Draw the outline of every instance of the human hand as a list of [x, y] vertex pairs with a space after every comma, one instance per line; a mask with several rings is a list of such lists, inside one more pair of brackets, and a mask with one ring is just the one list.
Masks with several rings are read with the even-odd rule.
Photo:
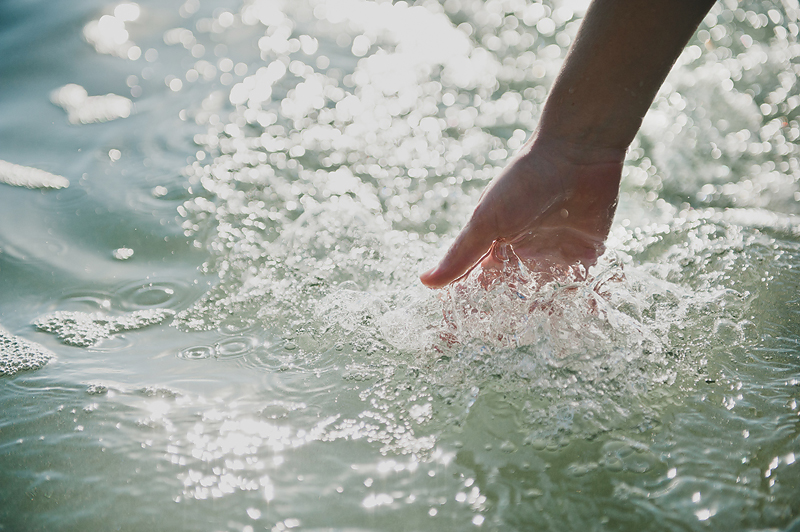
[[534, 138], [486, 188], [473, 214], [437, 267], [422, 274], [419, 279], [428, 287], [439, 288], [459, 279], [479, 263], [484, 272], [499, 270], [515, 255], [531, 272], [542, 274], [547, 278], [561, 278], [591, 266], [604, 251], [604, 243], [612, 222], [617, 202], [624, 150], [585, 147], [572, 143]]

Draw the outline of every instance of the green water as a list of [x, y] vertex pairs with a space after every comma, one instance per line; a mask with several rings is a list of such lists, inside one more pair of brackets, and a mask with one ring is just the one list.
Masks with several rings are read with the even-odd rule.
[[[485, 290], [474, 278], [439, 293], [422, 288], [415, 276], [436, 261], [465, 220], [483, 188], [531, 132], [585, 7], [585, 2], [469, 1], [379, 3], [366, 1], [142, 2], [137, 6], [84, 0], [60, 4], [11, 0], [0, 4], [0, 160], [14, 164], [30, 187], [0, 183], [0, 467], [0, 530], [617, 530], [800, 530], [800, 216], [798, 8], [795, 2], [719, 2], [706, 18], [659, 94], [628, 154], [619, 209], [605, 255], [583, 283]], [[10, 166], [0, 166], [0, 181], [9, 181]]]

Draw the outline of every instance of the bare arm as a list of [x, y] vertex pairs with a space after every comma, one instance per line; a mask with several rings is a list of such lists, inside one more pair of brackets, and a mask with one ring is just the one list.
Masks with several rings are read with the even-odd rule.
[[484, 268], [496, 267], [504, 259], [498, 255], [498, 242], [510, 245], [518, 257], [535, 270], [562, 270], [576, 264], [591, 265], [600, 255], [613, 218], [624, 156], [657, 92], [675, 61], [713, 2], [709, 0], [594, 0], [588, 10], [572, 47], [546, 101], [537, 129], [520, 152], [488, 186], [473, 214], [437, 267], [421, 275], [422, 282], [429, 287], [441, 287], [461, 277], [480, 261]]

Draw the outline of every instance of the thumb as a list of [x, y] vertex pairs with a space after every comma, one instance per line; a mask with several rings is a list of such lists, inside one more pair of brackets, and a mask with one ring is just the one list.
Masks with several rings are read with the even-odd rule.
[[458, 279], [466, 273], [486, 255], [495, 239], [494, 235], [482, 227], [477, 227], [471, 220], [459, 234], [440, 262], [436, 267], [421, 274], [420, 279], [425, 286], [432, 288], [441, 288]]

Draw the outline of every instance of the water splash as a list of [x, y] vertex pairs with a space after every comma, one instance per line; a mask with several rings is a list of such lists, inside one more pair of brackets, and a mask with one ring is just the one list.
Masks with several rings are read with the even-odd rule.
[[[658, 196], [669, 196], [683, 170], [662, 160], [654, 132], [676, 117], [675, 135], [689, 125], [687, 113], [711, 101], [714, 114], [729, 116], [728, 123], [701, 129], [709, 135], [691, 142], [731, 146], [722, 156], [752, 164], [760, 160], [753, 141], [734, 149], [731, 132], [764, 127], [758, 103], [742, 91], [714, 97], [719, 73], [712, 61], [699, 65], [696, 46], [687, 49], [628, 156], [622, 200], [643, 212], [622, 211], [605, 256], [584, 278], [548, 283], [527, 271], [517, 283], [486, 283], [478, 269], [462, 283], [437, 295], [418, 286], [416, 275], [464, 220], [481, 187], [494, 175], [535, 126], [546, 91], [577, 28], [580, 5], [484, 5], [457, 2], [420, 6], [352, 1], [336, 6], [312, 2], [307, 12], [291, 4], [248, 3], [241, 13], [242, 24], [264, 28], [258, 45], [263, 65], [222, 94], [212, 93], [192, 115], [207, 132], [194, 138], [204, 155], [185, 170], [190, 184], [199, 193], [180, 208], [186, 234], [202, 240], [211, 232], [213, 258], [204, 268], [221, 280], [201, 301], [178, 315], [176, 323], [185, 330], [211, 330], [227, 319], [254, 320], [293, 346], [287, 357], [302, 365], [349, 356], [344, 378], [376, 382], [362, 395], [401, 419], [411, 419], [411, 405], [391, 405], [392, 391], [428, 387], [435, 403], [457, 424], [465, 421], [477, 399], [496, 392], [513, 395], [530, 442], [557, 444], [633, 425], [657, 423], [659, 413], [647, 398], [676, 386], [690, 386], [704, 364], [705, 328], [731, 330], [734, 343], [747, 336], [744, 311], [749, 295], [734, 273], [748, 244], [759, 239], [749, 228], [725, 221], [717, 211], [681, 210]], [[342, 56], [335, 67], [312, 41], [336, 41]], [[797, 181], [787, 173], [781, 179], [791, 195]], [[757, 50], [746, 49], [741, 59], [756, 59]], [[420, 39], [414, 23], [430, 28]], [[345, 43], [337, 27], [354, 36]], [[647, 224], [631, 228], [629, 217]], [[313, 39], [302, 24], [314, 27]]]

